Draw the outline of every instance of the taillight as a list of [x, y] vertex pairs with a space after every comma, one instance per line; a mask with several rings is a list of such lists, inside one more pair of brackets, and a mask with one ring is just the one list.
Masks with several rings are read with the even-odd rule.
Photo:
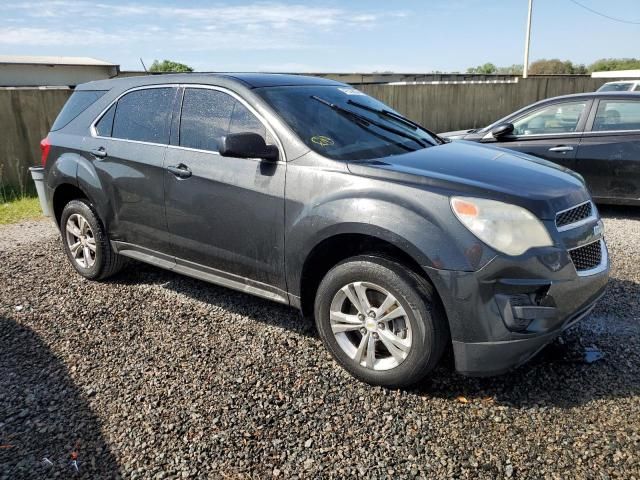
[[47, 165], [46, 164], [50, 149], [51, 145], [49, 140], [48, 137], [43, 138], [40, 143], [41, 155], [41, 162], [43, 167]]

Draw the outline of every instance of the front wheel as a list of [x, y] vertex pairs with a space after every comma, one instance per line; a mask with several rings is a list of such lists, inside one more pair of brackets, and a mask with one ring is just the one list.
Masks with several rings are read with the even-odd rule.
[[356, 377], [370, 384], [393, 388], [409, 386], [424, 378], [436, 365], [445, 350], [449, 336], [445, 317], [429, 283], [423, 278], [399, 264], [383, 258], [372, 256], [361, 256], [346, 260], [332, 268], [323, 279], [318, 289], [315, 304], [315, 321], [322, 340], [338, 363]]

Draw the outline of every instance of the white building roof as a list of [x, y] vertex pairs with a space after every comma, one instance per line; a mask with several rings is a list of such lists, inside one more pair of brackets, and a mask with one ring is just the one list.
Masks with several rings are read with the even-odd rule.
[[20, 56], [0, 55], [0, 64], [12, 64], [35, 65], [39, 64], [46, 65], [62, 65], [85, 66], [118, 66], [115, 64], [88, 57], [74, 57], [52, 56]]
[[600, 71], [592, 72], [591, 76], [594, 78], [640, 78], [640, 70], [619, 70], [617, 71]]

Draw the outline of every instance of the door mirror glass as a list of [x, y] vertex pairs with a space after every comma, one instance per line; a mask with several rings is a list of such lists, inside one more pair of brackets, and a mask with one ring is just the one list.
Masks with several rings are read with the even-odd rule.
[[278, 159], [278, 148], [274, 145], [267, 145], [264, 139], [261, 135], [251, 132], [244, 132], [240, 133], [229, 134], [222, 137], [220, 141], [219, 150], [220, 155], [229, 157], [248, 158], [258, 158], [266, 160], [275, 161]]
[[494, 138], [499, 139], [503, 138], [512, 134], [514, 130], [514, 125], [510, 123], [505, 123], [497, 126], [491, 130], [491, 133]]

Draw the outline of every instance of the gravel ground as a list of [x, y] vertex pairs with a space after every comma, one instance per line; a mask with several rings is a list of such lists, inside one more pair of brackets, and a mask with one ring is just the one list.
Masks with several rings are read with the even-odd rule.
[[[400, 477], [457, 478], [640, 478], [640, 210], [607, 208], [603, 210], [613, 265], [610, 289], [593, 314], [530, 363], [509, 374], [491, 379], [467, 379], [444, 365], [423, 385], [408, 391], [388, 391], [358, 383], [331, 361], [313, 330], [292, 309], [140, 264], [131, 264], [126, 271], [104, 284], [85, 281], [74, 272], [63, 255], [54, 229], [47, 220], [0, 228], [0, 478], [79, 477], [173, 478], [180, 477], [241, 478]], [[585, 349], [596, 346], [605, 357], [590, 365], [581, 359]]]

